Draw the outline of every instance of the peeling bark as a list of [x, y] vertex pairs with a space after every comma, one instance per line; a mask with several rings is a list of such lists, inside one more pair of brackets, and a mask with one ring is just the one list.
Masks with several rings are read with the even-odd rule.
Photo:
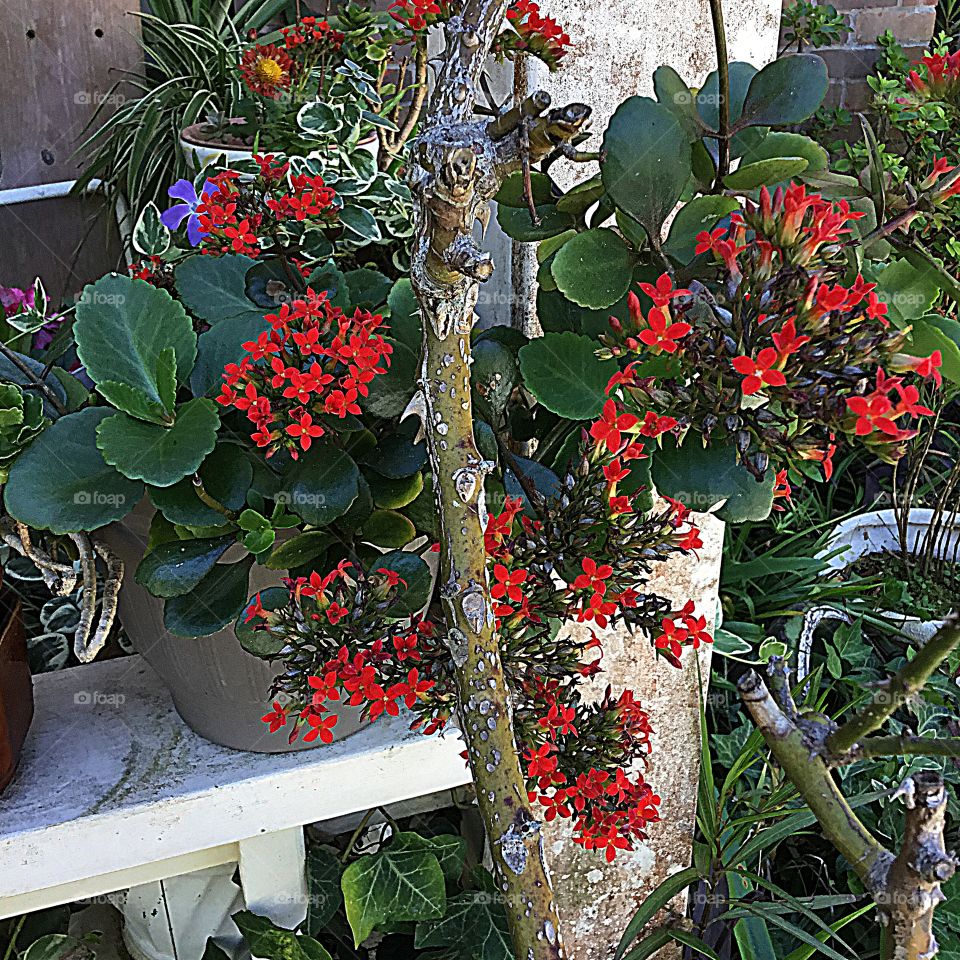
[[[776, 760], [816, 817], [826, 837], [851, 864], [878, 906], [883, 932], [880, 960], [933, 960], [939, 950], [933, 932], [934, 910], [945, 899], [940, 886], [955, 874], [958, 860], [945, 849], [944, 833], [947, 798], [942, 774], [933, 770], [920, 771], [904, 781], [895, 793], [905, 800], [906, 812], [902, 841], [896, 856], [875, 839], [853, 812], [834, 780], [831, 769], [867, 756], [882, 755], [881, 747], [890, 747], [889, 755], [899, 755], [904, 746], [902, 737], [861, 738], [875, 731], [907, 697], [915, 694], [960, 641], [960, 627], [954, 614], [937, 635], [878, 692], [867, 708], [838, 730], [826, 716], [800, 714], [792, 697], [786, 667], [780, 657], [770, 660], [770, 688], [755, 671], [748, 671], [738, 682], [741, 697]], [[919, 742], [912, 742], [904, 752], [941, 754], [947, 751], [928, 741], [929, 750], [923, 751]], [[844, 744], [844, 752], [838, 752], [837, 743]]]
[[494, 466], [483, 459], [474, 440], [470, 385], [471, 337], [480, 282], [490, 278], [494, 264], [479, 249], [473, 235], [475, 223], [487, 224], [490, 203], [505, 175], [564, 147], [580, 130], [590, 111], [579, 105], [549, 111], [550, 97], [540, 92], [493, 120], [475, 120], [473, 112], [484, 64], [508, 6], [507, 0], [467, 0], [462, 12], [445, 24], [446, 44], [424, 130], [412, 145], [410, 183], [414, 198], [416, 231], [410, 275], [423, 317], [424, 345], [419, 390], [407, 411], [421, 418], [430, 458], [442, 546], [440, 592], [447, 618], [447, 641], [457, 672], [458, 713], [517, 957], [521, 960], [557, 960], [564, 956], [559, 921], [544, 860], [540, 824], [527, 798], [513, 728], [510, 694], [505, 681], [486, 571], [484, 477]]

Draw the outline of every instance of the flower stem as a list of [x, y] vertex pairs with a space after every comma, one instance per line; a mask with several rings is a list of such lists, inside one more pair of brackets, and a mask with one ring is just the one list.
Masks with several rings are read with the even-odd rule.
[[728, 52], [722, 6], [722, 0], [709, 0], [717, 58], [718, 82], [718, 154], [717, 174], [714, 186], [715, 191], [722, 190], [724, 176], [729, 172], [730, 162], [730, 84]]

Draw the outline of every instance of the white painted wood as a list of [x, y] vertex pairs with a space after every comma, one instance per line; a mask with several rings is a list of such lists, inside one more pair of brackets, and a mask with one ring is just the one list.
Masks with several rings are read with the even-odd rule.
[[426, 738], [408, 731], [406, 717], [382, 720], [343, 742], [300, 753], [277, 755], [243, 753], [219, 747], [196, 736], [179, 719], [165, 689], [141, 657], [128, 657], [35, 677], [36, 713], [16, 779], [0, 798], [0, 917], [156, 880], [240, 858], [240, 842], [263, 833], [273, 833], [469, 783], [458, 736]]
[[261, 834], [239, 842], [241, 882], [247, 908], [256, 914], [268, 917], [280, 926], [291, 929], [303, 921], [307, 915], [308, 894], [305, 870], [305, 847], [303, 831], [301, 826], [269, 834]]

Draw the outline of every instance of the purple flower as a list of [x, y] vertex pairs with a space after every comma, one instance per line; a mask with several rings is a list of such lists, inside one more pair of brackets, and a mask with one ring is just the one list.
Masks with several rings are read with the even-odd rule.
[[0, 286], [0, 313], [7, 316], [12, 316], [30, 310], [34, 308], [34, 293], [33, 288], [25, 290], [19, 288]]
[[[183, 202], [172, 206], [161, 214], [161, 222], [170, 230], [177, 230], [186, 218], [188, 240], [191, 246], [197, 247], [206, 233], [200, 226], [197, 209], [202, 201], [192, 182], [186, 179], [181, 179], [168, 189], [168, 195]], [[208, 179], [204, 184], [201, 194], [213, 194], [218, 187]]]

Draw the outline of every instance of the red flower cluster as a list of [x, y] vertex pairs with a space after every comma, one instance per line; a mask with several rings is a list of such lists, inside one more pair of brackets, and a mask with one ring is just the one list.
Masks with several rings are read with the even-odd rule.
[[639, 771], [632, 772], [629, 765], [600, 770], [594, 766], [578, 772], [562, 770], [566, 738], [579, 738], [578, 721], [595, 726], [599, 721], [620, 744], [625, 757], [640, 756], [649, 752], [652, 729], [647, 714], [629, 691], [624, 691], [615, 703], [608, 695], [595, 712], [585, 708], [580, 718], [575, 707], [564, 706], [555, 700], [556, 686], [543, 684], [539, 692], [547, 712], [537, 720], [546, 737], [536, 746], [527, 748], [523, 754], [529, 801], [544, 808], [544, 819], [549, 822], [559, 817], [573, 820], [574, 841], [589, 850], [603, 850], [608, 861], [613, 861], [618, 850], [631, 850], [635, 840], [646, 839], [646, 825], [659, 820], [658, 807], [660, 800]]
[[[919, 404], [919, 391], [912, 385], [904, 386], [902, 377], [887, 377], [882, 370], [877, 369], [875, 389], [869, 394], [857, 396], [847, 399], [846, 403], [852, 415], [856, 418], [853, 430], [856, 436], [868, 437], [878, 430], [884, 440], [903, 441], [916, 436], [917, 430], [899, 428], [896, 421], [905, 416], [933, 416], [932, 409]], [[934, 373], [940, 362], [940, 351], [921, 362], [929, 362]], [[897, 392], [897, 403], [890, 400], [890, 393]]]
[[926, 54], [919, 61], [915, 61], [914, 65], [920, 67], [923, 75], [916, 70], [910, 70], [907, 81], [907, 88], [912, 92], [928, 98], [944, 99], [957, 93], [960, 88], [960, 51], [948, 55]]
[[216, 188], [212, 193], [203, 191], [197, 209], [199, 225], [203, 232], [202, 252], [210, 254], [234, 253], [257, 257], [286, 221], [302, 221], [310, 219], [326, 225], [335, 222], [340, 212], [336, 192], [325, 184], [322, 177], [303, 174], [290, 175], [289, 163], [276, 163], [273, 155], [255, 155], [254, 159], [259, 167], [259, 175], [252, 183], [244, 182], [237, 171], [224, 171], [209, 179]]
[[278, 313], [265, 316], [271, 327], [242, 346], [246, 353], [238, 363], [226, 366], [218, 404], [242, 411], [256, 428], [251, 438], [270, 455], [285, 447], [295, 459], [326, 431], [323, 418], [340, 418], [360, 413], [359, 398], [368, 396], [370, 384], [376, 376], [385, 373], [392, 349], [380, 332], [385, 325], [383, 318], [358, 308], [351, 317], [329, 303], [326, 292], [308, 290], [305, 298], [283, 305]]
[[342, 45], [345, 35], [331, 26], [328, 21], [310, 17], [303, 17], [295, 24], [281, 30], [285, 46], [288, 51], [302, 52], [303, 48], [318, 47], [336, 50]]
[[414, 34], [422, 33], [432, 26], [446, 19], [449, 15], [448, 4], [444, 1], [439, 3], [434, 0], [396, 0], [388, 6], [388, 12], [397, 22]]
[[541, 16], [539, 5], [533, 0], [516, 0], [508, 9], [506, 17], [513, 30], [501, 33], [496, 42], [496, 52], [501, 56], [521, 51], [529, 53], [539, 58], [552, 70], [557, 69], [570, 46], [570, 37], [553, 18]]

